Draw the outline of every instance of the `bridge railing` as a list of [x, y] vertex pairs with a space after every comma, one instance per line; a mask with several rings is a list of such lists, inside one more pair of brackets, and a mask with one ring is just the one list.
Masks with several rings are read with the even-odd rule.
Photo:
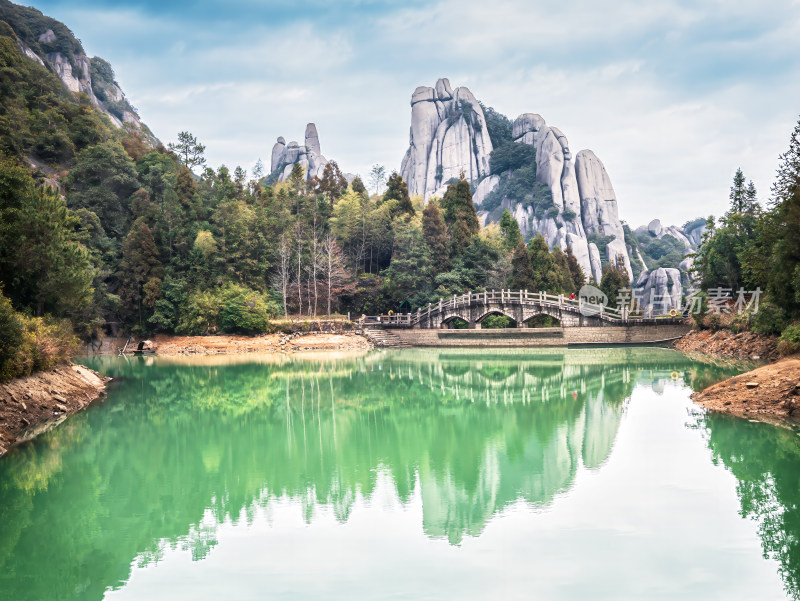
[[[628, 310], [600, 305], [587, 306], [581, 298], [570, 299], [562, 294], [555, 295], [544, 291], [537, 291], [501, 289], [478, 292], [471, 292], [439, 299], [438, 303], [430, 303], [425, 307], [421, 307], [411, 313], [386, 314], [361, 318], [365, 325], [376, 324], [392, 326], [411, 327], [446, 310], [469, 306], [473, 304], [506, 303], [523, 304], [530, 303], [559, 308], [567, 308], [579, 311], [586, 315], [595, 316], [607, 321], [629, 322], [654, 319], [639, 312], [635, 313]], [[663, 315], [660, 319], [673, 319]]]

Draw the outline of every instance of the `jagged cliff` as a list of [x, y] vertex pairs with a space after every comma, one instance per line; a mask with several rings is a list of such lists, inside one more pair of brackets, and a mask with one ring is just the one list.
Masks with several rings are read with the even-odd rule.
[[68, 90], [75, 94], [85, 94], [89, 101], [109, 118], [116, 127], [128, 125], [140, 130], [152, 139], [152, 135], [142, 123], [135, 109], [128, 101], [115, 79], [114, 73], [109, 63], [98, 57], [89, 58], [85, 53], [81, 43], [65, 25], [33, 8], [17, 5], [7, 0], [0, 0], [0, 22], [4, 22], [13, 30], [17, 45], [22, 54], [54, 73]]
[[[532, 164], [522, 163], [499, 173], [491, 158], [495, 155], [483, 107], [466, 87], [452, 89], [447, 79], [439, 79], [434, 88], [420, 87], [413, 92], [410, 144], [402, 163], [401, 173], [408, 183], [410, 193], [428, 198], [442, 193], [448, 181], [463, 172], [473, 186], [473, 198], [484, 221], [497, 221], [503, 209], [508, 209], [518, 222], [527, 239], [541, 232], [550, 247], [570, 248], [587, 276], [599, 281], [602, 275], [602, 263], [620, 260], [632, 281], [633, 273], [613, 187], [603, 164], [591, 150], [582, 150], [573, 158], [566, 136], [558, 129], [548, 125], [540, 115], [531, 113], [520, 115], [514, 122], [510, 143], [530, 146], [536, 151]], [[523, 172], [535, 174], [535, 182], [514, 176]], [[520, 194], [520, 183], [530, 192]], [[507, 189], [513, 184], [516, 191], [512, 195]]]

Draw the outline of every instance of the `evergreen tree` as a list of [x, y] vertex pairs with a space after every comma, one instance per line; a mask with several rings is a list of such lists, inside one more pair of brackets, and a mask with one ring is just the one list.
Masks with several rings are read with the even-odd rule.
[[552, 294], [560, 293], [561, 277], [546, 242], [541, 234], [538, 234], [528, 242], [528, 248], [532, 267], [534, 274], [534, 290], [539, 291], [545, 291]]
[[775, 206], [779, 205], [786, 201], [792, 197], [800, 179], [800, 121], [799, 119], [791, 134], [788, 150], [780, 156], [780, 164], [777, 172], [777, 176], [771, 190], [772, 194], [772, 201]]
[[358, 175], [353, 180], [351, 184], [351, 189], [356, 193], [361, 195], [368, 196], [368, 192], [362, 180]]
[[516, 249], [520, 241], [523, 240], [518, 222], [516, 220], [506, 208], [503, 212], [499, 223], [502, 234], [504, 238], [506, 249], [510, 251]]
[[163, 271], [158, 251], [151, 230], [143, 218], [138, 218], [133, 224], [123, 244], [122, 259], [120, 266], [120, 296], [127, 305], [130, 311], [137, 317], [139, 330], [143, 331], [144, 316], [142, 307], [152, 307], [158, 299]]
[[452, 259], [460, 256], [469, 245], [473, 237], [477, 235], [480, 229], [479, 223], [473, 202], [470, 186], [462, 172], [461, 176], [458, 182], [454, 184], [449, 184], [442, 200], [442, 207], [444, 211], [444, 218], [449, 231], [451, 248], [450, 255]]
[[397, 224], [394, 251], [390, 266], [381, 274], [385, 276], [384, 283], [384, 294], [390, 301], [394, 310], [398, 310], [400, 302], [407, 301], [412, 307], [420, 306], [428, 300], [430, 290], [431, 272], [432, 263], [430, 249], [425, 242], [423, 231], [415, 220], [409, 223], [402, 221]]
[[392, 200], [396, 200], [398, 213], [404, 213], [412, 217], [415, 211], [409, 195], [407, 185], [400, 174], [393, 172], [389, 178], [387, 184], [387, 188], [383, 196], [383, 203]]
[[567, 261], [571, 277], [576, 294], [586, 282], [586, 278], [582, 269], [573, 253], [571, 248], [567, 246], [566, 255]]
[[318, 193], [322, 193], [327, 195], [331, 204], [346, 191], [348, 185], [344, 176], [341, 172], [336, 161], [331, 160], [326, 165], [323, 170], [322, 176], [319, 178], [315, 176], [310, 183], [313, 190]]
[[191, 170], [197, 166], [202, 167], [205, 163], [204, 153], [206, 147], [198, 142], [197, 138], [187, 131], [183, 131], [178, 134], [178, 143], [169, 143], [169, 150], [175, 153], [184, 165]]
[[521, 237], [520, 238], [512, 256], [512, 271], [510, 283], [510, 288], [514, 290], [523, 290], [536, 291], [536, 286], [535, 276], [532, 268], [530, 255], [527, 247]]
[[566, 254], [557, 246], [553, 249], [552, 254], [553, 260], [559, 275], [559, 284], [557, 292], [567, 294], [575, 293], [578, 291], [575, 287], [572, 274], [570, 270], [569, 263]]
[[600, 288], [608, 298], [610, 303], [614, 303], [618, 297], [618, 290], [629, 287], [629, 283], [627, 271], [622, 267], [624, 264], [622, 257], [617, 257], [616, 264], [608, 263], [603, 269], [603, 273], [600, 284]]
[[422, 218], [422, 224], [425, 241], [431, 252], [432, 263], [435, 274], [441, 273], [446, 271], [450, 268], [449, 251], [449, 242], [446, 224], [439, 208], [438, 203], [434, 200], [430, 200], [423, 211]]
[[745, 185], [745, 177], [740, 167], [735, 173], [733, 183], [731, 187], [729, 195], [730, 203], [730, 212], [735, 213], [743, 213], [747, 202], [747, 189]]

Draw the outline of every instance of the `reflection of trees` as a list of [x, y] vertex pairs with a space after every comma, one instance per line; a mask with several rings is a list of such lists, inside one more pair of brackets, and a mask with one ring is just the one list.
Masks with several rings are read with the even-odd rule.
[[591, 468], [601, 465], [611, 450], [623, 409], [639, 372], [686, 373], [691, 364], [679, 354], [625, 351], [621, 353], [572, 352], [468, 354], [417, 351], [324, 361], [291, 360], [280, 363], [184, 364], [106, 361], [101, 371], [125, 379], [114, 386], [107, 405], [76, 416], [57, 430], [0, 463], [0, 588], [16, 599], [102, 598], [104, 590], [126, 581], [132, 560], [142, 564], [159, 560], [167, 546], [180, 546], [201, 559], [216, 545], [216, 523], [251, 518], [255, 509], [283, 496], [296, 500], [309, 521], [320, 504], [330, 505], [340, 522], [348, 519], [358, 494], [372, 495], [379, 467], [391, 475], [399, 500], [407, 502], [419, 482], [425, 533], [458, 542], [464, 534], [479, 534], [490, 517], [517, 500], [540, 506], [571, 486], [580, 463]]
[[800, 599], [800, 470], [800, 443], [795, 431], [716, 414], [709, 414], [701, 418], [701, 425], [707, 429], [710, 447], [716, 461], [720, 461], [737, 477], [737, 492], [741, 505], [743, 517], [749, 517], [758, 522], [764, 555], [776, 559], [780, 565], [780, 572], [786, 591], [795, 599]]

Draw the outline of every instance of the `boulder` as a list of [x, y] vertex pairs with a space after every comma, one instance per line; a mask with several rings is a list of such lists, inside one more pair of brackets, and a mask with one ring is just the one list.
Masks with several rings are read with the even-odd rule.
[[516, 142], [527, 134], [532, 134], [541, 130], [545, 125], [545, 121], [540, 115], [532, 113], [526, 113], [517, 117], [513, 122], [512, 137]]
[[649, 232], [655, 236], [660, 238], [663, 232], [663, 227], [659, 219], [654, 219], [648, 224], [647, 228]]
[[682, 292], [681, 275], [679, 270], [670, 268], [659, 268], [651, 271], [647, 270], [642, 272], [637, 280], [634, 290], [634, 294], [646, 315], [665, 315], [673, 309], [680, 311], [681, 307]]
[[473, 194], [473, 202], [477, 207], [481, 207], [482, 204], [487, 195], [498, 185], [500, 180], [499, 176], [493, 175], [481, 180], [481, 181], [476, 188]]

